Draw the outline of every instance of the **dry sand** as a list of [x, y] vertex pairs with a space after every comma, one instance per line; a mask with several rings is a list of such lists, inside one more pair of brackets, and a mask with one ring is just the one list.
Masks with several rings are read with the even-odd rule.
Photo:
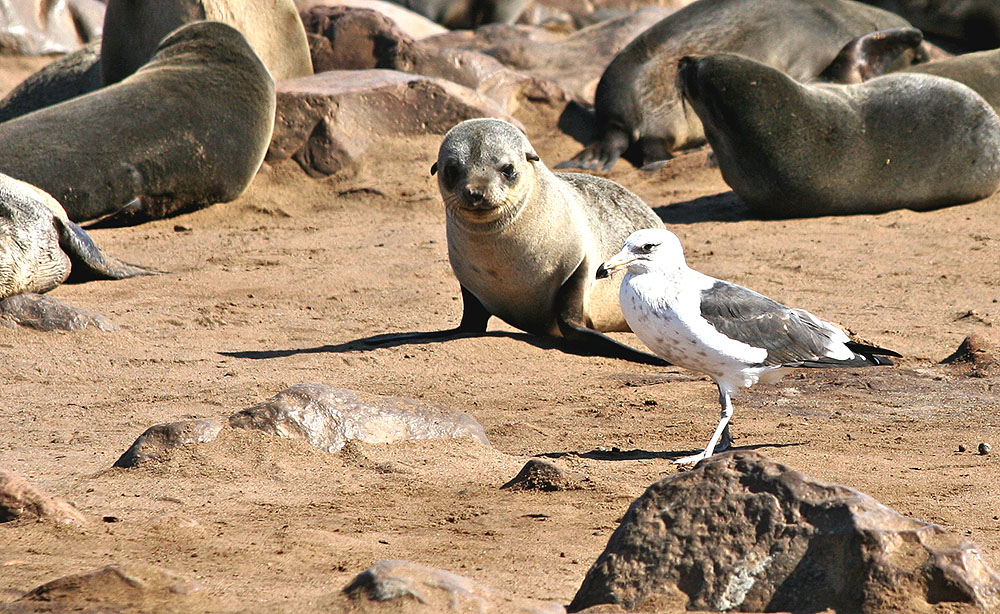
[[[456, 572], [520, 596], [569, 602], [630, 502], [653, 481], [678, 471], [670, 459], [702, 448], [717, 420], [716, 392], [708, 379], [687, 371], [574, 355], [494, 321], [488, 336], [360, 351], [349, 342], [374, 334], [452, 327], [460, 317], [458, 286], [447, 261], [443, 210], [430, 169], [440, 135], [395, 142], [372, 152], [356, 176], [316, 181], [291, 163], [263, 170], [243, 198], [187, 215], [134, 227], [91, 231], [100, 247], [128, 261], [170, 271], [161, 276], [63, 286], [51, 293], [61, 301], [107, 314], [122, 331], [40, 332], [0, 328], [0, 465], [71, 501], [96, 520], [84, 528], [21, 520], [0, 528], [0, 603], [58, 577], [121, 562], [153, 564], [197, 581], [204, 588], [184, 611], [316, 611], [341, 608], [339, 592], [354, 575], [381, 559], [406, 559]], [[821, 479], [853, 486], [908, 515], [938, 523], [979, 543], [993, 569], [1000, 569], [1000, 454], [976, 455], [980, 440], [1000, 444], [1000, 378], [971, 376], [961, 367], [937, 365], [973, 332], [992, 334], [1000, 318], [1000, 197], [932, 212], [775, 221], [750, 219], [699, 151], [653, 174], [619, 163], [609, 176], [641, 195], [682, 239], [691, 266], [814, 312], [867, 340], [905, 354], [895, 367], [804, 372], [737, 397], [733, 429], [736, 442]], [[177, 452], [167, 462], [126, 470], [110, 466], [149, 425], [186, 418], [229, 415], [302, 381], [427, 400], [468, 412], [484, 424], [493, 447], [467, 440], [350, 446], [334, 456], [295, 442], [242, 431]], [[589, 489], [550, 493], [499, 490], [533, 454], [590, 477]], [[549, 166], [576, 153], [580, 145], [555, 129], [556, 108], [522, 111], [529, 136]], [[7, 88], [36, 66], [3, 58], [0, 70]]]

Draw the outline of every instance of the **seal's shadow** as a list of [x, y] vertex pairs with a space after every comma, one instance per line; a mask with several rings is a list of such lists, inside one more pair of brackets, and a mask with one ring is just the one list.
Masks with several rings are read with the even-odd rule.
[[[596, 449], [584, 452], [572, 451], [551, 452], [534, 454], [535, 457], [556, 459], [567, 457], [573, 457], [607, 461], [654, 460], [658, 459], [667, 460], [672, 460], [700, 453], [703, 449], [671, 451], [651, 451], [638, 449], [628, 450], [622, 450], [615, 447], [610, 450], [602, 450]], [[740, 446], [733, 446], [725, 452], [738, 451], [757, 450], [763, 448], [779, 448], [806, 445], [807, 442], [796, 442], [794, 443], [768, 443]]]
[[488, 331], [484, 333], [462, 333], [443, 338], [412, 338], [423, 333], [390, 333], [365, 337], [337, 344], [330, 344], [309, 348], [301, 348], [277, 350], [252, 350], [228, 352], [220, 351], [220, 355], [237, 358], [252, 359], [271, 359], [303, 354], [362, 352], [407, 345], [423, 345], [433, 343], [439, 343], [461, 338], [482, 337], [509, 338], [523, 341], [542, 349], [557, 349], [570, 354], [585, 356], [592, 355], [584, 350], [555, 338], [546, 338], [519, 332], [497, 331]]
[[674, 203], [654, 208], [655, 212], [665, 224], [692, 224], [702, 222], [735, 222], [760, 219], [760, 217], [752, 213], [749, 207], [732, 191], [717, 194]]

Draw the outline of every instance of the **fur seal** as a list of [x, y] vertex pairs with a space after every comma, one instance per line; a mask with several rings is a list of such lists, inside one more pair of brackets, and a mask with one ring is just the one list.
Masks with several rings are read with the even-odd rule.
[[983, 97], [996, 111], [1000, 114], [1000, 49], [965, 54], [910, 67], [905, 72], [930, 74], [951, 79], [962, 83], [970, 87]]
[[161, 40], [169, 33], [184, 25], [203, 20], [225, 23], [240, 31], [277, 81], [313, 74], [307, 38], [300, 18], [293, 0], [109, 0], [105, 14], [101, 55], [103, 81], [105, 85], [116, 83], [139, 69], [156, 53]]
[[136, 73], [121, 82], [0, 124], [0, 170], [41, 188], [62, 203], [72, 221], [88, 220], [114, 212], [139, 197], [145, 209], [133, 221], [166, 216], [210, 204], [232, 200], [244, 191], [258, 170], [270, 140], [275, 114], [275, 88], [268, 71], [238, 31], [220, 22], [199, 22], [182, 27], [165, 38], [153, 59]]
[[[621, 155], [638, 166], [670, 158], [672, 152], [704, 143], [704, 132], [694, 112], [683, 104], [676, 78], [676, 62], [684, 55], [724, 52], [737, 53], [780, 69], [801, 82], [820, 76], [851, 40], [882, 29], [911, 27], [901, 16], [850, 0], [699, 0], [673, 13], [635, 38], [607, 66], [598, 84], [593, 103], [598, 139], [572, 158], [556, 167], [610, 170]], [[900, 67], [926, 59], [927, 51], [921, 47], [902, 54], [896, 65]]]
[[723, 177], [741, 199], [762, 216], [777, 217], [878, 213], [901, 208], [925, 210], [983, 199], [1000, 188], [1000, 118], [981, 96], [961, 83], [933, 75], [905, 72], [888, 74], [856, 85], [802, 84], [776, 69], [734, 54], [715, 54], [700, 59], [686, 58], [681, 61], [680, 76], [684, 93], [704, 124], [708, 140], [716, 154]]
[[59, 203], [50, 195], [34, 186], [0, 173], [0, 300], [18, 294], [47, 292], [67, 280], [72, 270], [74, 281], [83, 281], [91, 279], [118, 279], [155, 273], [154, 271], [124, 263], [101, 252], [86, 232], [69, 220]]
[[598, 265], [615, 253], [626, 237], [638, 228], [663, 227], [659, 218], [640, 198], [614, 182], [582, 173], [551, 173], [522, 132], [508, 122], [492, 119], [473, 119], [458, 124], [446, 134], [431, 172], [438, 175], [438, 184], [445, 206], [449, 261], [462, 289], [463, 315], [458, 328], [430, 333], [414, 333], [406, 338], [440, 338], [466, 333], [484, 333], [490, 316], [496, 316], [516, 328], [540, 336], [562, 337], [583, 352], [662, 364], [658, 358], [620, 343], [597, 331], [629, 331], [617, 298], [617, 284], [594, 284]]

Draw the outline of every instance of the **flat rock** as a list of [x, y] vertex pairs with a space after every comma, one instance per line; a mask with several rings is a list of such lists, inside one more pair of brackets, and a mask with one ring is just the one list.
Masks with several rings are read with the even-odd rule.
[[343, 591], [365, 612], [380, 611], [392, 611], [435, 612], [472, 613], [495, 612], [527, 614], [562, 614], [566, 610], [560, 603], [518, 598], [496, 590], [465, 577], [442, 570], [407, 561], [393, 560], [379, 561], [356, 577]]
[[293, 158], [312, 176], [324, 177], [354, 166], [372, 144], [399, 136], [426, 134], [442, 134], [460, 121], [476, 117], [494, 117], [516, 122], [509, 114], [482, 94], [449, 81], [390, 70], [327, 71], [310, 76], [281, 82], [277, 89], [277, 112], [272, 140], [265, 159], [270, 164]]
[[161, 460], [170, 449], [194, 443], [201, 443], [215, 440], [223, 427], [227, 425], [226, 421], [220, 418], [202, 418], [155, 425], [146, 430], [120, 458], [114, 463], [115, 467], [127, 468], [136, 466], [147, 460]]
[[584, 488], [583, 484], [587, 478], [563, 470], [550, 461], [534, 458], [528, 461], [514, 478], [502, 485], [500, 489], [545, 491], [578, 490]]
[[81, 330], [90, 326], [106, 332], [112, 332], [120, 330], [118, 326], [106, 316], [90, 310], [69, 305], [49, 296], [32, 293], [26, 293], [8, 297], [0, 301], [0, 326], [11, 328], [22, 326], [42, 331], [65, 330]]
[[313, 66], [316, 72], [335, 70], [389, 69], [448, 80], [477, 91], [495, 102], [509, 113], [514, 113], [525, 100], [554, 103], [565, 101], [565, 95], [554, 83], [510, 69], [491, 56], [473, 50], [442, 48], [426, 45], [408, 35], [391, 20], [377, 11], [347, 7], [318, 6], [301, 13], [309, 41]]
[[566, 37], [559, 37], [542, 29], [519, 26], [492, 25], [479, 28], [472, 33], [447, 34], [425, 39], [426, 44], [448, 48], [455, 47], [478, 50], [494, 57], [510, 68], [554, 83], [569, 96], [580, 101], [592, 101], [596, 85], [607, 66], [617, 53], [639, 34], [671, 13], [669, 9], [653, 6], [636, 11], [626, 16], [601, 22], [582, 29]]
[[397, 4], [383, 0], [295, 0], [296, 6], [305, 18], [305, 12], [317, 6], [341, 6], [373, 10], [378, 12], [394, 22], [401, 30], [414, 39], [420, 39], [449, 32], [447, 28], [417, 13]]
[[483, 427], [470, 415], [431, 403], [398, 397], [388, 397], [315, 384], [298, 384], [280, 392], [269, 400], [232, 415], [228, 421], [232, 427], [258, 429], [274, 435], [305, 440], [314, 447], [331, 452], [338, 452], [348, 441], [355, 440], [367, 443], [392, 443], [410, 439], [428, 439], [473, 437], [485, 444], [489, 444]]
[[604, 602], [637, 609], [661, 595], [685, 593], [688, 609], [707, 610], [818, 612], [824, 609], [857, 613], [922, 612], [941, 607], [990, 609], [1000, 606], [1000, 578], [987, 566], [975, 544], [937, 525], [905, 517], [853, 488], [818, 481], [748, 450], [718, 455], [698, 464], [692, 471], [664, 478], [651, 486], [631, 506], [603, 552], [591, 568], [568, 610], [575, 612]]
[[7, 522], [24, 518], [46, 519], [69, 524], [85, 524], [88, 520], [86, 516], [65, 500], [41, 492], [19, 475], [0, 469], [0, 522]]
[[205, 608], [207, 604], [199, 584], [170, 571], [149, 565], [128, 563], [130, 564], [115, 564], [90, 572], [66, 576], [41, 585], [13, 602], [0, 606], [0, 612], [22, 613], [35, 612], [174, 612], [213, 611]]

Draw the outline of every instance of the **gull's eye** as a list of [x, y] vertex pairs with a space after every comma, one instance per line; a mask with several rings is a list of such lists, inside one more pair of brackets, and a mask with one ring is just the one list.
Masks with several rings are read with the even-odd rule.
[[517, 176], [517, 172], [515, 168], [512, 164], [507, 164], [500, 168], [501, 174], [509, 181], [513, 181]]
[[648, 253], [652, 251], [657, 245], [658, 244], [652, 243], [646, 243], [640, 247], [640, 251], [644, 253]]

